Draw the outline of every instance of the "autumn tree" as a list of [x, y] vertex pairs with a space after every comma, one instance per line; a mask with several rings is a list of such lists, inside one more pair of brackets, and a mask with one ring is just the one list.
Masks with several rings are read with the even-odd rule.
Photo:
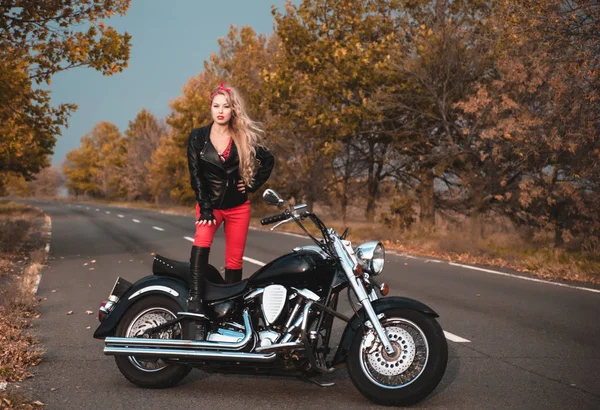
[[49, 197], [53, 198], [59, 196], [59, 190], [63, 182], [63, 178], [58, 168], [52, 166], [43, 169], [39, 172], [29, 184], [31, 188], [33, 197]]
[[124, 150], [125, 152], [122, 172], [123, 176], [120, 182], [124, 189], [128, 200], [148, 200], [151, 196], [148, 185], [147, 176], [148, 169], [153, 154], [159, 146], [161, 142], [161, 138], [167, 136], [167, 128], [165, 123], [157, 118], [151, 113], [143, 108], [136, 116], [134, 120], [129, 122], [128, 128], [125, 132]]
[[460, 105], [472, 127], [466, 131], [478, 140], [478, 148], [485, 160], [479, 170], [480, 184], [485, 187], [492, 204], [519, 224], [555, 231], [555, 246], [560, 246], [574, 236], [581, 236], [587, 245], [597, 241], [600, 217], [598, 182], [600, 151], [599, 133], [600, 113], [597, 102], [600, 88], [597, 75], [600, 64], [599, 6], [597, 2], [547, 0], [543, 1], [517, 3], [502, 1], [494, 23], [497, 28], [496, 46], [500, 51], [496, 66], [494, 81], [480, 85], [476, 93]]
[[[354, 197], [364, 191], [364, 175], [365, 163], [355, 159], [362, 157], [363, 153], [357, 153], [356, 150], [360, 150], [363, 147], [356, 147], [353, 143], [353, 137], [350, 136], [340, 142], [340, 148], [335, 150], [336, 154], [332, 160], [332, 166], [335, 177], [335, 181], [324, 188], [339, 204], [339, 209], [341, 212], [341, 219], [345, 225], [347, 218], [348, 208]], [[380, 154], [378, 158], [384, 158], [386, 154]]]
[[416, 193], [419, 206], [421, 224], [434, 225], [436, 208], [445, 205], [436, 196], [435, 181], [444, 182], [447, 187], [451, 188], [464, 168], [464, 156], [473, 150], [469, 136], [465, 135], [459, 118], [461, 111], [454, 105], [474, 92], [477, 83], [488, 73], [492, 59], [484, 33], [487, 29], [487, 20], [492, 11], [491, 2], [471, 1], [422, 1], [401, 1], [397, 13], [400, 40], [392, 55], [391, 73], [393, 80], [391, 84], [379, 97], [379, 103], [385, 114], [384, 125], [394, 138], [390, 151], [391, 174], [404, 186], [412, 187]]
[[0, 187], [0, 195], [5, 196], [7, 195], [13, 197], [21, 198], [28, 197], [32, 195], [32, 189], [30, 185], [23, 175], [12, 172], [5, 172], [0, 175], [0, 181], [2, 184]]
[[126, 68], [129, 57], [130, 37], [127, 33], [122, 34], [98, 20], [117, 14], [124, 15], [130, 5], [130, 0], [66, 0], [46, 1], [24, 0], [2, 0], [0, 7], [0, 172], [15, 172], [29, 179], [47, 165], [61, 127], [67, 125], [68, 116], [77, 107], [73, 104], [51, 105], [51, 93], [43, 85], [49, 85], [54, 74], [76, 67], [90, 67], [109, 76]]
[[65, 185], [70, 193], [76, 197], [82, 195], [95, 197], [100, 196], [101, 190], [98, 184], [99, 174], [100, 175], [98, 154], [95, 145], [89, 136], [83, 136], [81, 139], [81, 146], [68, 152], [63, 165], [63, 174], [65, 177]]
[[[357, 159], [365, 164], [367, 208], [366, 215], [368, 220], [373, 220], [379, 184], [386, 176], [383, 154], [391, 141], [378, 125], [380, 115], [373, 102], [374, 96], [386, 85], [385, 68], [388, 63], [391, 49], [396, 43], [396, 31], [394, 15], [394, 2], [386, 1], [306, 1], [297, 6], [288, 1], [283, 12], [274, 11], [276, 32], [281, 44], [276, 69], [265, 76], [276, 98], [274, 103], [285, 120], [293, 119], [295, 132], [304, 141], [312, 141], [312, 159], [324, 155], [332, 155], [331, 146], [342, 148], [344, 143], [351, 143], [364, 149], [344, 152], [366, 153]], [[321, 171], [319, 179], [305, 182], [313, 185], [318, 181], [324, 186], [337, 177]]]
[[146, 180], [152, 200], [157, 204], [166, 202], [189, 203], [195, 198], [189, 186], [189, 172], [187, 168], [187, 156], [181, 145], [180, 138], [175, 137], [175, 133], [172, 129], [169, 133], [161, 138], [158, 148], [152, 153], [151, 160], [147, 165], [148, 173]]
[[67, 153], [66, 161], [63, 170], [66, 180], [66, 187], [76, 195], [83, 194], [95, 197], [112, 198], [122, 198], [126, 196], [126, 188], [123, 182], [125, 167], [126, 148], [124, 139], [116, 125], [105, 121], [95, 125], [91, 131], [82, 137], [82, 143], [80, 147]]

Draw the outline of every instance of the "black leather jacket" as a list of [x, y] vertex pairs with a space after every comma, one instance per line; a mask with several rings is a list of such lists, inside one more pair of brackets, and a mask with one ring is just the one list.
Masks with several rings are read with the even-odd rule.
[[195, 192], [196, 199], [200, 207], [202, 213], [208, 213], [215, 209], [229, 209], [240, 205], [247, 201], [249, 193], [256, 191], [266, 182], [270, 175], [274, 165], [274, 157], [265, 147], [257, 147], [256, 158], [259, 164], [252, 187], [246, 187], [246, 193], [240, 192], [237, 187], [237, 182], [241, 179], [238, 168], [239, 162], [239, 155], [234, 142], [232, 145], [228, 159], [223, 163], [220, 159], [216, 150], [210, 140], [211, 125], [195, 129], [190, 134], [188, 142], [188, 165], [190, 173], [191, 185]]

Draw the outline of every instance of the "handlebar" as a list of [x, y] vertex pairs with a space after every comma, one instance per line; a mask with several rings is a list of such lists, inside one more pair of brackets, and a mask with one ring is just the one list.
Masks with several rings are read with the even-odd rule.
[[272, 216], [265, 218], [260, 221], [262, 225], [266, 225], [278, 222], [283, 221], [289, 218], [289, 211], [288, 213], [287, 211], [283, 213], [278, 215]]

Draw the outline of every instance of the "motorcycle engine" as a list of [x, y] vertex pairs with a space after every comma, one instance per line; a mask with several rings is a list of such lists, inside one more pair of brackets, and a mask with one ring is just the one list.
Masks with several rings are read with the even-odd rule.
[[260, 343], [260, 347], [264, 347], [273, 345], [277, 342], [281, 335], [282, 334], [275, 331], [269, 330], [264, 330], [259, 333]]

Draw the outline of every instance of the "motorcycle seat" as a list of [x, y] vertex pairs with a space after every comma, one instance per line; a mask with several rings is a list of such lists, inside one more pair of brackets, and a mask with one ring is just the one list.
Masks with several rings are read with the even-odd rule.
[[203, 297], [204, 301], [209, 302], [221, 300], [230, 298], [238, 295], [242, 293], [246, 290], [249, 280], [245, 279], [240, 282], [232, 284], [219, 284], [211, 282], [204, 280], [203, 286], [204, 286], [203, 292]]
[[177, 261], [164, 257], [160, 255], [156, 254], [153, 261], [152, 270], [152, 274], [159, 276], [171, 277], [182, 280], [187, 284], [189, 283], [190, 275], [190, 268], [188, 262], [183, 262]]
[[[153, 275], [175, 278], [181, 280], [189, 287], [190, 279], [190, 266], [189, 262], [183, 262], [170, 259], [157, 254], [154, 258], [152, 269]], [[208, 265], [205, 275], [208, 283], [221, 284], [225, 284], [224, 279], [216, 268], [212, 265]]]

